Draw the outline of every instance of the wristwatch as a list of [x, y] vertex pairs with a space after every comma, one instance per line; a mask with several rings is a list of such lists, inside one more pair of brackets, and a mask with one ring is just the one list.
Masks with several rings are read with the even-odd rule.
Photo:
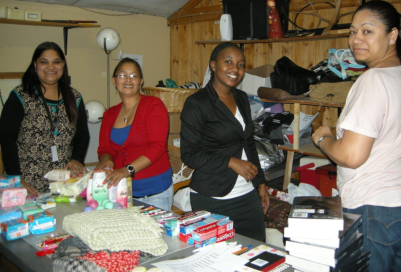
[[134, 166], [130, 164], [128, 164], [127, 166], [126, 164], [126, 168], [127, 172], [131, 175], [131, 178], [134, 178], [135, 170]]
[[326, 137], [332, 137], [330, 136], [325, 135], [327, 136], [323, 136], [318, 139], [317, 144], [320, 149], [321, 149], [321, 146], [320, 146], [323, 141]]

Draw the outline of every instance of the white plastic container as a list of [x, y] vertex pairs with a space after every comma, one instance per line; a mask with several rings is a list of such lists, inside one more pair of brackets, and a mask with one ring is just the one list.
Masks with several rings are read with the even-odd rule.
[[116, 187], [117, 188], [116, 201], [116, 202], [121, 204], [123, 208], [127, 208], [128, 191], [127, 180], [126, 178], [123, 178], [118, 184]]
[[117, 188], [119, 187], [115, 186], [111, 186], [108, 190], [108, 198], [112, 203], [116, 203], [117, 201]]
[[86, 200], [87, 198], [87, 203], [89, 203], [92, 199], [93, 201], [92, 194], [92, 187], [93, 179], [89, 179], [88, 182], [87, 189], [86, 194], [87, 192]]
[[93, 178], [91, 192], [92, 190], [92, 199], [98, 201], [96, 202], [101, 203], [101, 201], [108, 198], [107, 187], [107, 183], [103, 185], [103, 181], [105, 180], [106, 176], [106, 172], [97, 172], [93, 173]]

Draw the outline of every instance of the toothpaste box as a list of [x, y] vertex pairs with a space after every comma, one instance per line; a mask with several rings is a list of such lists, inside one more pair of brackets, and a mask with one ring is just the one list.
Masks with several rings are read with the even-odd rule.
[[193, 234], [184, 234], [180, 232], [179, 234], [179, 238], [182, 242], [189, 243], [189, 240], [192, 240], [193, 242], [192, 235]]
[[200, 218], [204, 217], [202, 218], [208, 217], [211, 213], [207, 211], [201, 210], [197, 211], [195, 211], [186, 213], [179, 217], [178, 219], [179, 225], [184, 224], [195, 221], [196, 219]]
[[50, 212], [46, 211], [45, 212], [41, 212], [33, 214], [28, 216], [29, 228], [30, 233], [36, 235], [50, 232], [55, 231], [56, 227], [56, 222], [54, 217]]
[[193, 224], [189, 225], [185, 232], [183, 232], [180, 228], [180, 232], [185, 233], [185, 234], [192, 233], [193, 231], [202, 229], [208, 227], [208, 228], [211, 226], [217, 226], [217, 223], [222, 220], [225, 219], [229, 220], [229, 217], [227, 216], [216, 214], [212, 214], [204, 220]]
[[[205, 246], [225, 241], [235, 237], [235, 230], [233, 229], [229, 230], [228, 231], [216, 236], [217, 237], [213, 237], [200, 242], [198, 241], [193, 241], [194, 247], [197, 248], [205, 247]], [[190, 242], [191, 241], [187, 242], [190, 243]]]
[[164, 225], [166, 233], [168, 236], [175, 237], [179, 235], [179, 229], [178, 220], [177, 218], [174, 218], [166, 220]]
[[21, 205], [25, 204], [25, 202], [27, 194], [27, 190], [24, 188], [19, 187], [17, 188], [1, 188], [0, 191], [0, 207], [12, 207]]
[[193, 231], [189, 231], [190, 227], [191, 226], [195, 224], [199, 223], [205, 220], [207, 218], [200, 217], [202, 218], [197, 218], [192, 221], [190, 221], [186, 223], [181, 223], [179, 227], [180, 231], [180, 233], [185, 234], [185, 235], [190, 233]]
[[230, 230], [233, 229], [233, 221], [226, 218], [214, 224], [210, 224], [207, 226], [203, 226], [192, 232], [192, 240], [200, 242], [213, 237], [216, 236], [216, 237], [220, 235], [225, 233]]
[[14, 219], [1, 223], [1, 228], [3, 233], [5, 237], [8, 241], [13, 240], [24, 237], [29, 235], [29, 231], [28, 222], [21, 218], [17, 218], [19, 219]]
[[20, 187], [21, 177], [18, 175], [0, 175], [0, 188], [9, 188]]

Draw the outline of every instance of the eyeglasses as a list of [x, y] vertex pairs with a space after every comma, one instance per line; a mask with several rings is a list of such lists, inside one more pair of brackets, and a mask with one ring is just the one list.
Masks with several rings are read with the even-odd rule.
[[116, 76], [114, 76], [120, 79], [127, 79], [129, 77], [130, 79], [139, 78], [139, 75], [135, 73], [131, 74], [128, 74], [130, 75], [124, 74], [119, 74]]

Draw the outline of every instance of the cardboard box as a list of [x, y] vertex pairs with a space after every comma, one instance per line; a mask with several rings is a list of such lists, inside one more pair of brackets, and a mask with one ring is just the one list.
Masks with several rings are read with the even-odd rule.
[[270, 75], [274, 70], [274, 66], [270, 64], [265, 64], [267, 65], [260, 66], [246, 71], [245, 74], [244, 78], [241, 84], [238, 88], [248, 93], [257, 95], [257, 92], [258, 88], [262, 86], [267, 87], [271, 87], [270, 76]]
[[169, 133], [171, 134], [180, 133], [181, 123], [180, 117], [180, 113], [169, 113]]
[[174, 141], [175, 139], [177, 143], [177, 138], [178, 140], [180, 138], [180, 134], [178, 133], [172, 133], [174, 134], [169, 134], [168, 137], [168, 145], [172, 145], [177, 146], [175, 145], [174, 145]]

